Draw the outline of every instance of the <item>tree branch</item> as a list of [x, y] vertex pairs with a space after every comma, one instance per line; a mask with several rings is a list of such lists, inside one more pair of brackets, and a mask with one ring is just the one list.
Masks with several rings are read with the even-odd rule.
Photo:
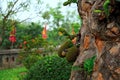
[[11, 8], [4, 17], [4, 21], [5, 20], [9, 17], [9, 14], [10, 16], [13, 11], [13, 7], [14, 8], [16, 4], [19, 0], [16, 0], [13, 4], [13, 6]]

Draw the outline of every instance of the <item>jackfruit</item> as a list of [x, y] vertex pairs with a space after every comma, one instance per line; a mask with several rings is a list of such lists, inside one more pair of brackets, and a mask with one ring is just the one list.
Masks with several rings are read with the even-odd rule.
[[66, 50], [71, 47], [73, 46], [73, 44], [71, 40], [68, 40], [62, 44], [58, 50], [58, 56], [63, 57], [65, 57], [66, 53]]
[[79, 48], [78, 48], [75, 46], [72, 47], [66, 50], [68, 51], [66, 54], [66, 58], [68, 62], [74, 62], [76, 59], [79, 53]]
[[62, 54], [60, 55], [65, 56], [66, 55], [66, 51], [62, 51]]

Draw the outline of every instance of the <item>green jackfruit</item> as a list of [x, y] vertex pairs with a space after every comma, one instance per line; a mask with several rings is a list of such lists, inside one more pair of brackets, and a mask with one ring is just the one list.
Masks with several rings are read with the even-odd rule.
[[74, 62], [76, 59], [79, 53], [79, 49], [75, 46], [72, 47], [67, 50], [68, 52], [66, 54], [66, 58], [68, 62]]
[[[67, 49], [73, 46], [73, 44], [71, 40], [68, 40], [62, 44], [58, 50], [58, 56], [63, 57], [65, 57], [66, 49]], [[64, 53], [64, 54], [63, 55], [63, 53]]]

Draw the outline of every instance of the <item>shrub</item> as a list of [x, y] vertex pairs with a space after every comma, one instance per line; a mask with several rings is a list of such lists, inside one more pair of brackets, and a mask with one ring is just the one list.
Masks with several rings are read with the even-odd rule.
[[23, 65], [28, 69], [29, 69], [39, 60], [40, 60], [41, 57], [38, 55], [28, 55], [23, 61]]
[[51, 56], [47, 56], [38, 61], [32, 68], [31, 66], [31, 68], [27, 74], [24, 80], [69, 80], [71, 70], [72, 64], [73, 63], [68, 63], [66, 60], [66, 59], [58, 57], [58, 56], [53, 55]]

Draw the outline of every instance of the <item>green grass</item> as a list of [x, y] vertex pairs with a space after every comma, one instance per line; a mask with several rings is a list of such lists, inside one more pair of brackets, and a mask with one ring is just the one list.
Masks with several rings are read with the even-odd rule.
[[20, 67], [11, 69], [0, 70], [0, 80], [21, 80], [21, 78], [26, 74], [24, 73], [28, 70], [24, 67]]

